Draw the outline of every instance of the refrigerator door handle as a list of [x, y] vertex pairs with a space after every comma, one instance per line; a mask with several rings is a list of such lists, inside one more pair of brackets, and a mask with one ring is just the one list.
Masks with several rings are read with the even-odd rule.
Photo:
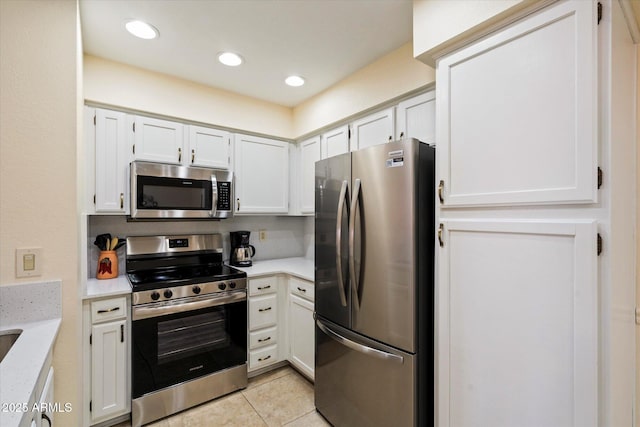
[[402, 365], [404, 361], [404, 357], [373, 348], [365, 345], [360, 344], [341, 335], [331, 329], [319, 320], [316, 320], [317, 327], [328, 336], [343, 345], [351, 349], [359, 352], [379, 359], [391, 361]]
[[358, 205], [361, 185], [361, 179], [355, 179], [350, 210], [349, 225], [349, 268], [355, 302], [354, 306], [357, 310], [360, 305], [358, 294], [358, 278], [355, 271], [355, 229], [356, 209]]
[[348, 181], [344, 180], [342, 183], [337, 210], [336, 231], [336, 256], [337, 278], [341, 304], [345, 307], [347, 306], [346, 295], [342, 271], [342, 256], [341, 252], [342, 242], [342, 215], [344, 208], [345, 199], [348, 197], [347, 192]]

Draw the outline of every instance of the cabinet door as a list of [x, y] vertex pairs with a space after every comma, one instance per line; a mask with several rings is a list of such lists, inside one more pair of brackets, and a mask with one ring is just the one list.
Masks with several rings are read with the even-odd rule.
[[318, 136], [302, 142], [299, 144], [300, 152], [300, 174], [299, 185], [300, 211], [304, 214], [310, 214], [314, 213], [315, 203], [315, 162], [320, 160], [320, 137]]
[[312, 379], [314, 378], [315, 332], [313, 315], [314, 307], [313, 303], [295, 295], [291, 294], [289, 301], [289, 327], [290, 349], [290, 360], [295, 366]]
[[230, 164], [231, 148], [230, 133], [225, 131], [190, 125], [188, 130], [189, 134], [189, 145], [188, 164], [194, 166], [207, 167], [221, 169], [229, 169]]
[[352, 124], [354, 142], [351, 148], [352, 151], [357, 150], [371, 146], [386, 143], [393, 140], [394, 133], [394, 108], [391, 107], [355, 121]]
[[570, 203], [589, 203], [597, 201], [597, 81], [595, 1], [570, 1], [558, 3], [439, 60], [436, 73], [437, 86], [436, 95], [439, 180], [443, 181], [444, 206]]
[[93, 325], [92, 330], [91, 363], [91, 392], [92, 408], [91, 417], [93, 421], [103, 420], [127, 411], [126, 393], [126, 377], [127, 373], [126, 364], [127, 360], [125, 338], [125, 320]]
[[398, 104], [396, 112], [397, 123], [396, 132], [396, 139], [409, 138], [415, 138], [423, 142], [430, 144], [435, 144], [435, 91], [429, 92], [401, 102]]
[[96, 212], [107, 212], [128, 213], [129, 208], [128, 173], [129, 158], [128, 143], [128, 132], [126, 124], [127, 117], [125, 113], [101, 109], [95, 109], [95, 190]]
[[175, 164], [181, 164], [185, 155], [183, 147], [184, 132], [183, 125], [180, 123], [157, 119], [140, 116], [136, 116], [134, 126], [135, 138], [134, 155], [136, 160], [141, 160], [164, 163]]
[[236, 214], [266, 213], [275, 214], [280, 213], [284, 214], [288, 213], [289, 173], [289, 143], [283, 141], [244, 135], [235, 135], [235, 163], [236, 185]]
[[596, 221], [564, 221], [450, 220], [444, 222], [437, 288], [438, 318], [436, 322], [437, 373], [439, 388], [438, 426], [554, 426], [595, 427], [598, 423], [598, 304], [596, 230]]
[[321, 158], [326, 158], [349, 152], [349, 129], [347, 125], [325, 132], [322, 136], [322, 149]]

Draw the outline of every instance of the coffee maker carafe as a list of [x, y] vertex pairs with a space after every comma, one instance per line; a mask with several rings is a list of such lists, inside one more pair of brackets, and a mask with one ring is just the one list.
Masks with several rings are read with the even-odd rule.
[[230, 261], [231, 265], [244, 267], [251, 266], [252, 264], [251, 258], [256, 254], [255, 247], [249, 244], [250, 236], [250, 231], [236, 231], [230, 232], [231, 248]]

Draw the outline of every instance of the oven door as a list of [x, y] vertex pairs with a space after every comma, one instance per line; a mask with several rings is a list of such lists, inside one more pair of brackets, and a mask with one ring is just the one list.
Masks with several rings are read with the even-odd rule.
[[247, 357], [247, 311], [246, 290], [239, 290], [218, 295], [184, 299], [176, 301], [146, 304], [132, 307], [132, 391], [134, 399], [151, 392], [189, 380], [246, 363]]

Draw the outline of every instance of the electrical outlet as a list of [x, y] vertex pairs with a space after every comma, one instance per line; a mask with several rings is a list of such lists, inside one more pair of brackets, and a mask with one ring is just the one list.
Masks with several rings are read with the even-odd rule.
[[16, 277], [25, 277], [40, 276], [42, 273], [42, 265], [43, 261], [42, 252], [42, 248], [20, 248], [16, 250]]
[[261, 241], [265, 241], [267, 238], [267, 234], [266, 230], [259, 230], [259, 240]]

